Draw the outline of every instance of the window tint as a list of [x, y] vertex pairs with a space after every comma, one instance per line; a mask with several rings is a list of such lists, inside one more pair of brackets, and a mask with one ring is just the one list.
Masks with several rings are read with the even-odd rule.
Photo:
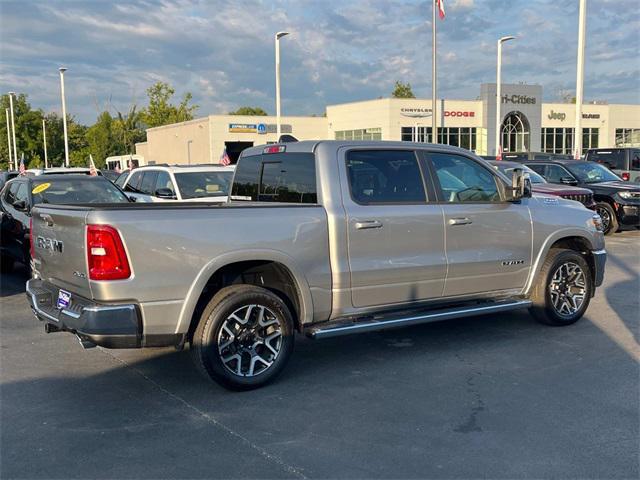
[[14, 203], [16, 202], [23, 201], [27, 203], [28, 203], [28, 192], [27, 185], [25, 182], [21, 182], [15, 194], [15, 198]]
[[625, 158], [626, 154], [625, 150], [619, 150], [604, 150], [592, 152], [589, 154], [587, 160], [596, 162], [600, 163], [604, 165], [610, 169], [617, 169], [624, 170], [627, 168]]
[[105, 203], [125, 203], [129, 201], [127, 197], [114, 185], [106, 179], [87, 180], [81, 181], [71, 179], [58, 179], [50, 183], [50, 186], [41, 192], [33, 195], [33, 204], [47, 203], [54, 204], [64, 204]]
[[630, 169], [633, 170], [640, 170], [640, 150], [632, 150], [630, 153]]
[[210, 197], [218, 197], [228, 195], [229, 186], [233, 173], [232, 171], [199, 171], [201, 172], [176, 173], [174, 174], [178, 188], [183, 199], [188, 199]]
[[125, 191], [134, 193], [139, 192], [138, 187], [143, 172], [138, 171], [133, 173], [132, 174], [125, 188]]
[[305, 203], [317, 203], [315, 164], [315, 158], [313, 154], [284, 154], [280, 155], [263, 155], [263, 163], [258, 201], [270, 202]]
[[124, 184], [128, 176], [129, 172], [130, 171], [126, 170], [118, 176], [119, 177], [115, 180], [115, 184], [122, 188], [124, 187]]
[[549, 182], [554, 183], [562, 183], [561, 180], [563, 178], [568, 178], [573, 179], [572, 175], [563, 167], [553, 164], [546, 164], [545, 167], [545, 172], [543, 175]]
[[365, 204], [392, 203], [419, 203], [427, 201], [418, 161], [413, 151], [399, 150], [355, 150], [347, 153], [346, 164], [352, 198], [358, 203]]
[[163, 171], [159, 171], [156, 182], [155, 190], [162, 189], [169, 189], [175, 196], [175, 189], [172, 181], [168, 172]]
[[143, 174], [142, 179], [138, 188], [141, 193], [149, 195], [155, 195], [155, 190], [156, 180], [158, 175], [158, 171], [145, 171]]
[[456, 155], [440, 153], [434, 153], [429, 156], [436, 172], [444, 201], [455, 203], [460, 202], [496, 202], [501, 200], [496, 182], [496, 177], [488, 170], [472, 159]]
[[21, 183], [22, 182], [15, 182], [10, 185], [10, 186], [6, 191], [5, 196], [5, 200], [8, 204], [12, 205], [15, 200], [15, 196], [18, 189]]
[[242, 157], [237, 165], [231, 193], [231, 200], [239, 200], [273, 202], [304, 203], [317, 203], [315, 156], [311, 153], [283, 153]]

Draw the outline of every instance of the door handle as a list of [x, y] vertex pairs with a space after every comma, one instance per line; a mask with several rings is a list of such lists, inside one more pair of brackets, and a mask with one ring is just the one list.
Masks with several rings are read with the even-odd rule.
[[50, 227], [54, 225], [54, 224], [53, 220], [51, 216], [47, 214], [40, 214], [40, 218], [44, 221], [46, 225]]
[[449, 225], [467, 225], [472, 223], [472, 219], [471, 221], [470, 219], [465, 217], [466, 218], [452, 218], [448, 220]]
[[358, 229], [367, 229], [380, 228], [384, 225], [379, 221], [375, 220], [364, 220], [360, 221], [355, 222], [355, 228]]

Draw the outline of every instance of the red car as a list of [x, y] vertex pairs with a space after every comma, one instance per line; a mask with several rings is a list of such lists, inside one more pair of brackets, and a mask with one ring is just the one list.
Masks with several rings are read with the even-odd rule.
[[578, 201], [590, 209], [595, 210], [596, 206], [593, 196], [593, 192], [588, 189], [579, 187], [548, 183], [543, 177], [528, 167], [518, 162], [502, 161], [487, 161], [491, 165], [509, 178], [511, 178], [512, 172], [514, 168], [520, 168], [529, 174], [531, 180], [533, 193], [538, 193], [559, 196], [563, 198]]

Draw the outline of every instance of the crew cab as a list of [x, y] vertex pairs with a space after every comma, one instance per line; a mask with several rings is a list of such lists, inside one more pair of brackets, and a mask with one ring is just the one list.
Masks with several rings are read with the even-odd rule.
[[319, 339], [456, 318], [528, 308], [536, 319], [548, 325], [571, 325], [583, 316], [597, 287], [602, 285], [606, 255], [599, 217], [576, 202], [556, 197], [533, 197], [523, 172], [517, 168], [509, 179], [469, 151], [450, 146], [376, 141], [307, 141], [248, 148], [241, 154], [232, 184], [230, 204], [157, 203], [92, 206], [38, 206], [34, 210], [32, 235], [35, 239], [34, 276], [27, 284], [27, 295], [34, 313], [48, 332], [65, 331], [76, 334], [84, 346], [130, 348], [189, 345], [196, 366], [207, 376], [232, 389], [252, 389], [275, 379], [291, 356], [296, 331]]

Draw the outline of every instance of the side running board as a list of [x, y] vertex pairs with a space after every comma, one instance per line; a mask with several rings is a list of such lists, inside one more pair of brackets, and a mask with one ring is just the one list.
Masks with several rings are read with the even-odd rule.
[[457, 318], [503, 312], [521, 308], [525, 308], [531, 306], [531, 301], [518, 299], [519, 300], [508, 300], [472, 305], [466, 305], [462, 307], [444, 308], [419, 312], [405, 312], [401, 315], [396, 313], [385, 316], [380, 316], [359, 321], [345, 322], [333, 322], [322, 326], [312, 327], [305, 332], [308, 337], [315, 339], [321, 339], [353, 334], [396, 328]]

